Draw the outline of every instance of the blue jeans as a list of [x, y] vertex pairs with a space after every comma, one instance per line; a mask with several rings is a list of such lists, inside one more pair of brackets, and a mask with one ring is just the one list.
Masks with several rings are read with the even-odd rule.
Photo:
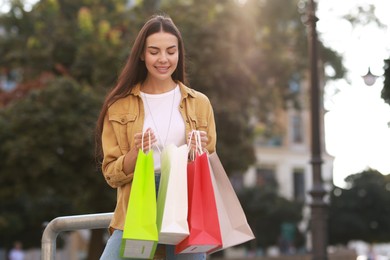
[[[105, 248], [100, 260], [122, 260], [127, 258], [120, 257], [120, 248], [123, 234], [123, 230], [115, 230], [108, 240]], [[175, 246], [171, 245], [166, 245], [166, 260], [206, 260], [206, 253], [186, 254], [175, 254], [174, 252]], [[158, 193], [159, 184], [160, 178], [160, 174], [155, 174], [156, 188], [156, 196]]]
[[[106, 246], [100, 260], [121, 260], [126, 259], [121, 257], [120, 256], [120, 247], [122, 239], [123, 231], [119, 230], [115, 230], [107, 242]], [[172, 245], [166, 245], [166, 260], [205, 260], [206, 258], [206, 254], [202, 253], [190, 254], [177, 254], [175, 255], [174, 251], [175, 247]]]

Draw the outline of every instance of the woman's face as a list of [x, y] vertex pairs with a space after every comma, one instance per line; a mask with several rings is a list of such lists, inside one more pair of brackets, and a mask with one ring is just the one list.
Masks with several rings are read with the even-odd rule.
[[145, 62], [146, 67], [148, 71], [148, 77], [156, 80], [163, 81], [171, 78], [171, 76], [177, 67], [179, 56], [178, 41], [177, 37], [169, 33], [163, 32], [159, 32], [150, 35], [146, 39], [145, 50], [143, 54], [143, 58]]

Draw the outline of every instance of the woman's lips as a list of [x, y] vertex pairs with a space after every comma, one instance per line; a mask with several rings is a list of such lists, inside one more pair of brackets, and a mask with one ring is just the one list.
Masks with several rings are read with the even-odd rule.
[[168, 72], [170, 67], [168, 66], [157, 66], [155, 67], [160, 73], [164, 73]]

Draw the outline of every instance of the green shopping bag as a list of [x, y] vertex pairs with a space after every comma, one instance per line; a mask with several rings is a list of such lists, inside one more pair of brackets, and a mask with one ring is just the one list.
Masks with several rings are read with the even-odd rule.
[[120, 255], [125, 258], [138, 259], [152, 259], [155, 253], [158, 241], [158, 233], [156, 221], [157, 212], [156, 205], [155, 176], [154, 175], [153, 150], [150, 149], [146, 155], [141, 149], [139, 151], [135, 168], [132, 186], [130, 194], [122, 240]]

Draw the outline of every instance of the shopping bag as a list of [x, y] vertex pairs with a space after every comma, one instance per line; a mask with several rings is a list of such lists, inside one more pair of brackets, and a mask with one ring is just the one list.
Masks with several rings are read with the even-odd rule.
[[239, 200], [219, 158], [216, 152], [209, 155], [209, 159], [212, 182], [214, 189], [221, 233], [222, 241], [222, 247], [217, 250], [214, 250], [213, 252], [244, 243], [255, 238], [255, 237], [248, 223], [244, 212]]
[[158, 241], [158, 233], [156, 221], [157, 210], [156, 207], [156, 196], [154, 171], [153, 154], [153, 150], [150, 149], [146, 155], [141, 149], [139, 151], [136, 163], [128, 205], [125, 222], [121, 246], [120, 252], [122, 257], [140, 259], [150, 259], [154, 256]]
[[189, 208], [188, 215], [188, 222], [190, 231], [190, 235], [177, 245], [175, 249], [175, 253], [208, 253], [221, 247], [222, 243], [215, 197], [213, 188], [211, 178], [207, 153], [200, 153], [196, 156], [194, 161], [190, 161], [187, 165], [188, 183], [188, 204]]
[[159, 243], [166, 244], [176, 245], [189, 235], [189, 229], [187, 220], [188, 212], [187, 172], [188, 150], [188, 145], [183, 145], [179, 147], [172, 144], [164, 148], [161, 157], [161, 175], [157, 201], [157, 225], [159, 232]]

